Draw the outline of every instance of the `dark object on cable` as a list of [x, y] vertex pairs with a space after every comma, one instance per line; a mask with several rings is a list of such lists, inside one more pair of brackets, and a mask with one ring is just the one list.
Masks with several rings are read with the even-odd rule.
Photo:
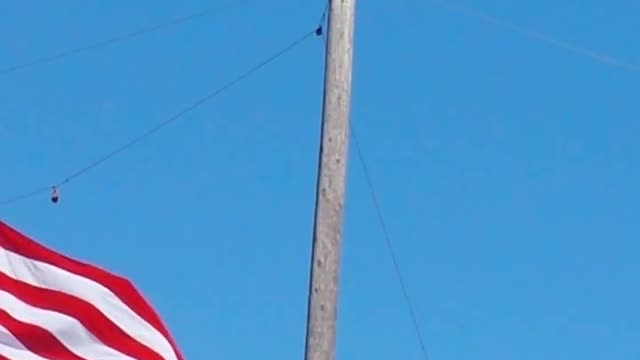
[[58, 203], [59, 199], [59, 194], [58, 189], [54, 187], [52, 191], [51, 200], [54, 203]]

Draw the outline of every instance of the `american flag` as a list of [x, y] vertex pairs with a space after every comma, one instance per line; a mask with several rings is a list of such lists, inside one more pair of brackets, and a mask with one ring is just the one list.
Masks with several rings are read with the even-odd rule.
[[170, 334], [158, 315], [129, 280], [58, 253], [30, 239], [4, 223], [0, 222], [0, 360], [184, 360]]

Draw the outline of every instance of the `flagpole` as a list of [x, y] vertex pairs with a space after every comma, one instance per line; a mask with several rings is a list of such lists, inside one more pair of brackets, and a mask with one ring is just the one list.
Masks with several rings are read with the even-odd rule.
[[345, 196], [346, 170], [348, 150], [349, 120], [351, 93], [355, 0], [330, 0], [328, 18], [323, 109], [321, 139], [311, 262], [305, 353], [305, 360], [333, 360], [335, 355], [337, 310], [344, 200]]

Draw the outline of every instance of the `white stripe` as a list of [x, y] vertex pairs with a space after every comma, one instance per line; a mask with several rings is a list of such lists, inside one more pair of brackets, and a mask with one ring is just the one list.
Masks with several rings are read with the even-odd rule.
[[48, 331], [53, 335], [74, 354], [87, 359], [122, 360], [136, 360], [103, 344], [92, 334], [76, 319], [60, 313], [34, 307], [22, 301], [6, 291], [0, 289], [0, 303], [5, 311], [19, 321], [37, 326]]
[[177, 356], [168, 340], [157, 330], [126, 305], [111, 291], [99, 283], [92, 280], [72, 273], [49, 264], [24, 257], [0, 247], [0, 270], [15, 279], [31, 285], [65, 293], [74, 296], [92, 304], [109, 319], [132, 337], [154, 351], [167, 360], [177, 360]]
[[12, 360], [48, 360], [31, 352], [25, 348], [23, 344], [18, 341], [9, 330], [4, 327], [0, 325], [0, 355], [1, 355]]

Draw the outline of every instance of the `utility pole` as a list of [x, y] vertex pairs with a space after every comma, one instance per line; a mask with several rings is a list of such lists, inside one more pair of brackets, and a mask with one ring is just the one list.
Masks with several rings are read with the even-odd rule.
[[325, 75], [321, 140], [317, 186], [308, 306], [305, 360], [334, 360], [335, 353], [337, 309], [344, 199], [348, 144], [351, 91], [355, 0], [329, 0], [328, 21], [325, 67]]

